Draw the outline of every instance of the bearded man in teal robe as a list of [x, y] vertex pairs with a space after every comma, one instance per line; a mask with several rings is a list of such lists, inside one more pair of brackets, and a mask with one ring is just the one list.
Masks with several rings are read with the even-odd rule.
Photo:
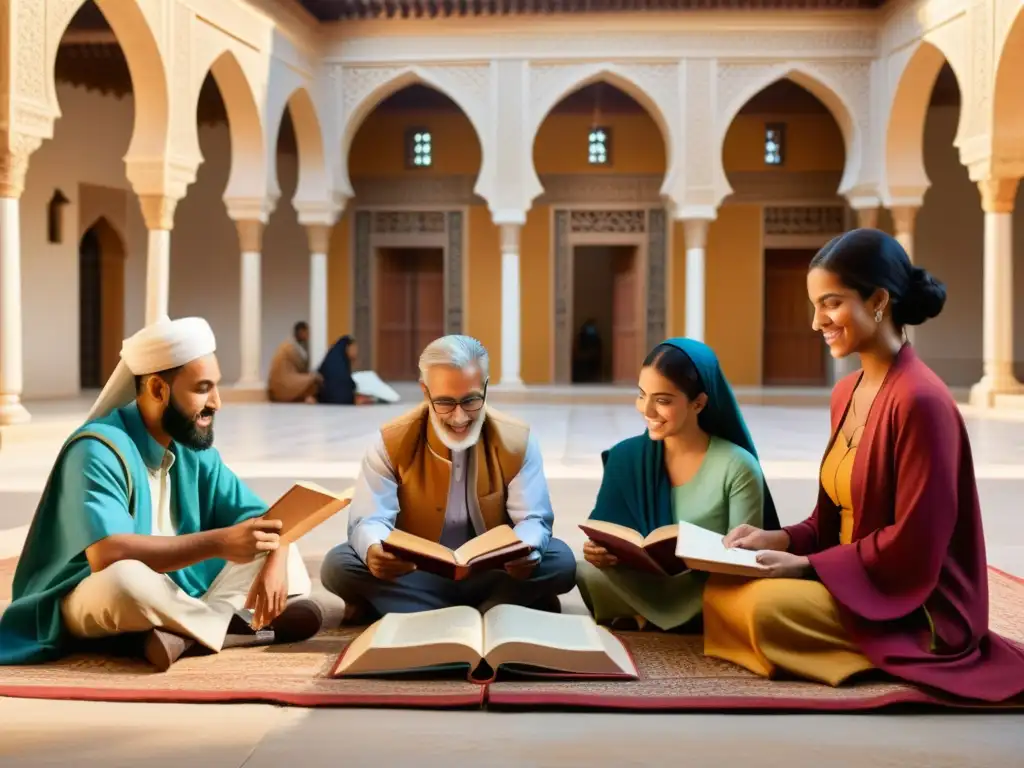
[[202, 318], [161, 319], [124, 341], [120, 362], [82, 427], [75, 431], [61, 450], [38, 505], [14, 576], [12, 603], [0, 617], [0, 664], [41, 663], [107, 638], [124, 635], [157, 669], [166, 670], [186, 651], [296, 641], [313, 636], [322, 627], [323, 611], [309, 598], [310, 578], [295, 547], [279, 541], [280, 522], [262, 518], [268, 507], [227, 468], [212, 445], [214, 417], [221, 404], [218, 388], [220, 377], [214, 333]]

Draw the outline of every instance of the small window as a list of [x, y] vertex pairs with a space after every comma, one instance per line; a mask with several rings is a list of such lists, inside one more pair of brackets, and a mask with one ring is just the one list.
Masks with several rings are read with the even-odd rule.
[[785, 124], [781, 123], [766, 124], [765, 131], [765, 161], [766, 165], [780, 166], [784, 164], [785, 150]]
[[407, 166], [414, 169], [425, 168], [432, 166], [432, 136], [429, 130], [422, 128], [413, 128], [408, 131], [406, 137], [406, 150]]
[[605, 127], [595, 127], [589, 132], [588, 141], [588, 160], [590, 165], [610, 165], [610, 143], [611, 133], [609, 128]]

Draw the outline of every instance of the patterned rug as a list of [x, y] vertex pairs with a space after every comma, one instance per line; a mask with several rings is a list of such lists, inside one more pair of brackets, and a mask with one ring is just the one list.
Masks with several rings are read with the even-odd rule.
[[[329, 630], [307, 643], [230, 651], [181, 659], [165, 674], [156, 673], [142, 660], [82, 654], [48, 665], [0, 668], [0, 696], [76, 700], [176, 702], [264, 702], [298, 706], [374, 706], [424, 708], [535, 708], [544, 707], [642, 711], [693, 710], [856, 711], [916, 703], [978, 710], [977, 705], [940, 696], [906, 684], [884, 680], [866, 680], [837, 688], [799, 681], [767, 681], [731, 664], [704, 657], [700, 637], [650, 632], [619, 634], [629, 646], [640, 671], [640, 680], [621, 682], [533, 680], [506, 676], [486, 687], [470, 683], [458, 672], [447, 678], [409, 676], [389, 679], [333, 679], [328, 676], [345, 646], [359, 633], [359, 629]], [[1024, 643], [1024, 581], [993, 570], [990, 575], [991, 627], [1000, 634]]]

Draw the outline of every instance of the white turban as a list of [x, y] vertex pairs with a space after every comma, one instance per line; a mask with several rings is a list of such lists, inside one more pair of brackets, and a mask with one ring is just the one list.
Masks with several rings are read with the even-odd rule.
[[123, 341], [119, 363], [94, 404], [86, 420], [101, 418], [136, 399], [134, 377], [179, 367], [216, 351], [216, 339], [206, 319], [191, 317], [174, 320], [164, 317]]

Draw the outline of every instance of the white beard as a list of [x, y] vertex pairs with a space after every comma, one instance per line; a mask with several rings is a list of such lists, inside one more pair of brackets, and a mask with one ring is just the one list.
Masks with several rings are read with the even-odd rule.
[[465, 436], [458, 440], [453, 438], [432, 408], [429, 411], [432, 426], [438, 437], [447, 448], [452, 451], [463, 451], [469, 449], [477, 443], [481, 435], [485, 417], [483, 412], [475, 419]]

